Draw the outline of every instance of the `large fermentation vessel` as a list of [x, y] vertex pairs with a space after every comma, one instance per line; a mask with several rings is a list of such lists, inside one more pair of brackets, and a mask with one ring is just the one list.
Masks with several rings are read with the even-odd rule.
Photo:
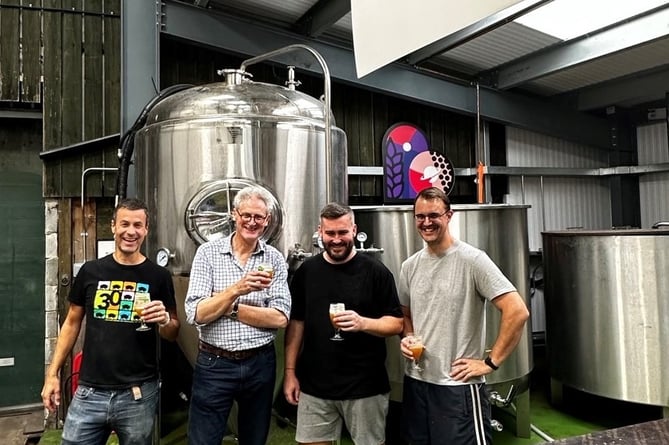
[[[452, 205], [454, 213], [449, 226], [453, 236], [485, 251], [517, 288], [529, 307], [528, 274], [527, 206], [511, 205]], [[415, 229], [412, 206], [385, 206], [381, 207], [358, 207], [354, 209], [358, 230], [366, 233], [365, 247], [388, 267], [398, 280], [402, 261], [424, 247], [422, 239]], [[515, 402], [518, 412], [516, 429], [519, 436], [530, 437], [528, 378], [533, 366], [530, 323], [528, 322], [519, 344], [514, 353], [506, 359], [502, 367], [487, 377], [487, 382], [502, 399], [506, 397], [513, 384], [513, 394], [518, 394]], [[402, 382], [406, 362], [399, 352], [399, 339], [393, 338], [388, 340], [389, 350], [387, 365], [392, 386], [391, 395], [392, 400], [401, 400]], [[490, 348], [499, 332], [500, 312], [489, 304], [486, 313], [486, 332], [485, 349]]]
[[[669, 230], [645, 229], [641, 230], [605, 230], [597, 231], [575, 230], [547, 232], [543, 233], [546, 311], [546, 341], [553, 389], [558, 390], [560, 383], [585, 392], [620, 400], [667, 407], [669, 403], [669, 349]], [[557, 390], [553, 396], [561, 396]]]
[[[226, 81], [191, 88], [175, 93], [156, 104], [148, 114], [145, 126], [137, 132], [135, 149], [138, 195], [146, 201], [152, 213], [151, 225], [146, 244], [147, 254], [169, 268], [175, 279], [180, 316], [184, 319], [183, 308], [188, 276], [196, 248], [205, 241], [226, 236], [234, 230], [232, 204], [235, 193], [249, 184], [265, 188], [273, 197], [271, 222], [264, 237], [282, 252], [292, 264], [310, 253], [320, 210], [328, 201], [347, 201], [346, 169], [347, 165], [346, 137], [343, 131], [335, 127], [329, 104], [329, 75], [322, 57], [307, 47], [296, 45], [245, 62], [239, 70], [222, 70]], [[293, 68], [288, 68], [288, 87], [250, 81], [245, 67], [277, 53], [297, 50], [308, 50], [322, 64], [325, 80], [325, 102], [297, 91]], [[197, 353], [197, 333], [183, 322], [179, 343], [192, 363]]]

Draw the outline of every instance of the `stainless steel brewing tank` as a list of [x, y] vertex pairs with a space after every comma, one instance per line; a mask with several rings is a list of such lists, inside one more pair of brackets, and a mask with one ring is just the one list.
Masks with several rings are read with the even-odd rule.
[[[190, 88], [166, 98], [151, 110], [145, 127], [136, 134], [136, 164], [138, 192], [155, 214], [146, 244], [148, 254], [154, 256], [158, 248], [167, 248], [173, 256], [168, 267], [175, 274], [188, 274], [197, 244], [185, 228], [194, 216], [187, 211], [195, 195], [206, 198], [208, 191], [230, 187], [238, 189], [249, 183], [258, 184], [268, 189], [277, 200], [273, 221], [280, 225], [274, 229], [272, 244], [285, 254], [297, 243], [309, 251], [321, 206], [330, 200], [347, 201], [346, 171], [347, 165], [346, 137], [343, 131], [335, 127], [332, 117], [332, 146], [329, 153], [325, 150], [324, 106], [319, 100], [298, 91], [280, 86], [243, 80], [239, 83], [223, 82]], [[223, 224], [217, 224], [211, 230], [227, 229]], [[331, 175], [325, 175], [328, 160], [331, 167]]]
[[576, 230], [543, 232], [545, 301], [546, 307], [546, 338], [551, 378], [579, 390], [606, 397], [625, 401], [669, 407], [669, 348], [669, 230], [615, 230], [593, 231]]
[[[450, 224], [450, 231], [453, 236], [485, 251], [515, 286], [529, 308], [528, 269], [527, 205], [453, 205], [454, 214]], [[423, 240], [415, 229], [412, 206], [386, 206], [382, 207], [354, 207], [357, 228], [369, 235], [364, 247], [384, 248], [383, 253], [375, 254], [388, 267], [398, 281], [401, 263], [424, 246]], [[515, 351], [498, 370], [486, 377], [488, 384], [514, 383], [518, 387], [527, 386], [527, 378], [533, 366], [530, 323], [528, 322], [519, 344]], [[399, 341], [396, 337], [389, 340], [387, 367], [391, 381], [391, 399], [400, 401], [405, 362], [399, 351]], [[497, 309], [489, 305], [486, 311], [486, 334], [485, 347], [489, 348], [493, 344], [499, 329], [500, 315]]]
[[[232, 75], [224, 82], [190, 88], [167, 97], [151, 109], [144, 127], [137, 132], [135, 139], [135, 162], [139, 197], [145, 200], [152, 215], [146, 242], [146, 252], [151, 257], [166, 263], [173, 276], [180, 319], [185, 320], [184, 304], [192, 262], [197, 246], [208, 239], [225, 236], [233, 230], [232, 201], [235, 193], [247, 185], [258, 185], [265, 188], [274, 198], [271, 221], [266, 233], [266, 239], [288, 257], [289, 251], [309, 254], [312, 249], [312, 238], [318, 223], [319, 211], [328, 201], [347, 201], [347, 151], [345, 133], [334, 126], [334, 119], [330, 116], [331, 137], [330, 150], [326, 149], [324, 104], [312, 97], [289, 88], [250, 81]], [[192, 364], [197, 356], [198, 333], [194, 327], [182, 322], [178, 342], [185, 355]]]

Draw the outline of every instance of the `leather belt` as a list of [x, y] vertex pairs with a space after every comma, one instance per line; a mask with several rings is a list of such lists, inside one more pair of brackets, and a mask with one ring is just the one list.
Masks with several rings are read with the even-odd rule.
[[230, 351], [214, 346], [199, 339], [199, 349], [202, 351], [213, 354], [217, 356], [239, 361], [248, 359], [274, 347], [273, 341], [267, 344], [259, 347], [245, 350], [235, 351]]

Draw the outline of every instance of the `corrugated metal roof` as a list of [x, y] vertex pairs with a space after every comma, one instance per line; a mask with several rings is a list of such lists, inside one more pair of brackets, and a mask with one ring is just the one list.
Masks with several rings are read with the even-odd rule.
[[[616, 52], [614, 43], [607, 42], [612, 52], [608, 54], [598, 54], [585, 62], [572, 66], [569, 59], [579, 60], [589, 55], [600, 43], [596, 32], [577, 43], [563, 42], [556, 38], [512, 21], [465, 40], [457, 46], [418, 63], [418, 67], [441, 70], [451, 78], [460, 76], [467, 81], [475, 80], [494, 88], [501, 84], [497, 76], [520, 76], [520, 80], [510, 84], [504, 88], [523, 90], [534, 95], [549, 96], [568, 93], [577, 94], [582, 89], [606, 84], [632, 78], [637, 80], [648, 72], [666, 71], [669, 79], [669, 20], [669, 0], [667, 4], [645, 14], [655, 19], [656, 29], [662, 30], [662, 23], [667, 30], [662, 37]], [[292, 32], [299, 32], [299, 24], [309, 23], [315, 17], [327, 20], [332, 19], [331, 24], [314, 38], [346, 45], [352, 48], [351, 13], [332, 13], [332, 0], [212, 0], [208, 1], [196, 0], [192, 4], [206, 7], [230, 15], [252, 20]], [[667, 90], [666, 84], [659, 83], [657, 88], [635, 97], [632, 86], [626, 97], [617, 98], [619, 104], [629, 106], [651, 100], [662, 100]], [[560, 62], [552, 65], [539, 57], [556, 48], [561, 52], [553, 57]], [[539, 74], [534, 77], [522, 77], [524, 66], [514, 66], [519, 60]], [[624, 25], [634, 17], [619, 24]], [[644, 32], [642, 27], [635, 32]]]

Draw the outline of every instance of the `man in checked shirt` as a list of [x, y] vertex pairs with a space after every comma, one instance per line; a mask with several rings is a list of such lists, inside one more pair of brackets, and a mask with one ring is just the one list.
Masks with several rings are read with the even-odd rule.
[[[276, 365], [274, 342], [277, 330], [287, 325], [290, 312], [290, 296], [288, 288], [286, 262], [281, 253], [261, 239], [269, 223], [272, 198], [264, 188], [250, 186], [238, 191], [233, 202], [236, 231], [228, 237], [207, 242], [199, 247], [194, 258], [185, 305], [188, 323], [195, 325], [199, 332], [199, 352], [195, 366], [189, 416], [188, 441], [189, 445], [220, 445], [225, 433], [227, 420], [234, 400], [238, 405], [238, 437], [240, 445], [264, 445], [269, 431]], [[257, 269], [260, 264], [272, 264], [275, 275]]]

